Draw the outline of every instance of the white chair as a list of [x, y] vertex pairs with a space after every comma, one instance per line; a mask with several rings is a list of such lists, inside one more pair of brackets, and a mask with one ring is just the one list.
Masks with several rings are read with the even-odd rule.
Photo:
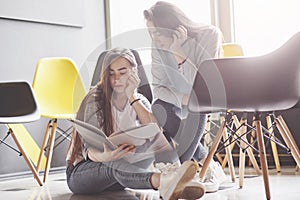
[[[38, 120], [40, 117], [40, 113], [32, 89], [30, 85], [27, 81], [10, 81], [8, 82], [0, 82], [0, 124], [5, 124], [9, 130], [7, 136], [2, 140], [0, 140], [0, 144], [4, 144], [9, 147], [20, 153], [26, 162], [38, 183], [41, 187], [43, 185], [40, 179], [37, 171], [35, 166], [37, 166], [40, 149], [23, 124], [26, 123]], [[19, 150], [19, 151], [10, 145], [5, 142], [5, 140], [10, 134], [13, 139]], [[46, 160], [45, 157], [42, 157], [42, 161], [41, 168], [44, 169]]]

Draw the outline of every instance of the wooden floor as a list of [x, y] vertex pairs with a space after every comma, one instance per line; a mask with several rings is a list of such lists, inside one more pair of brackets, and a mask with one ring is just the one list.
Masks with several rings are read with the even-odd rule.
[[[33, 178], [32, 176], [23, 178], [17, 178], [6, 180], [0, 180], [0, 195], [1, 199], [32, 200], [98, 200], [103, 199], [112, 200], [116, 199], [117, 200], [122, 199], [126, 200], [137, 199], [159, 199], [158, 192], [150, 190], [143, 190], [141, 196], [139, 191], [133, 192], [128, 190], [119, 192], [100, 194], [102, 195], [91, 196], [73, 195], [68, 188], [66, 183], [66, 179], [64, 171], [59, 171], [54, 173], [50, 174], [48, 182], [44, 186], [40, 187]], [[238, 176], [235, 183], [230, 183], [232, 182], [225, 183], [219, 191], [215, 193], [206, 194], [200, 199], [207, 200], [258, 200], [265, 199], [265, 194], [262, 176], [257, 176], [252, 168], [247, 168], [245, 180], [243, 189], [239, 189], [238, 184]], [[269, 169], [269, 174], [271, 193], [271, 200], [280, 200], [284, 199], [295, 200], [300, 199], [300, 173], [295, 171], [295, 167], [282, 167], [281, 173], [277, 173], [274, 169]]]

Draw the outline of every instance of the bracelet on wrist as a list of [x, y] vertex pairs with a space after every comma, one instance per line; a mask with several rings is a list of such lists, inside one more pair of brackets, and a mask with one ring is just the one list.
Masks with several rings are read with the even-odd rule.
[[187, 58], [187, 56], [182, 62], [178, 63], [178, 66], [180, 66], [186, 62]]
[[138, 98], [134, 100], [130, 103], [131, 106], [136, 102], [140, 100], [140, 98]]

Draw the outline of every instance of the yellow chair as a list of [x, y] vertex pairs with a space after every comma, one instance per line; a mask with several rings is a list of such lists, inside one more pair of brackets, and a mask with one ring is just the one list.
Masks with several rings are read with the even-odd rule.
[[225, 58], [227, 57], [231, 57], [244, 56], [244, 53], [242, 48], [241, 45], [240, 45], [236, 43], [224, 43], [222, 44], [223, 56], [221, 56]]
[[[34, 176], [40, 186], [43, 185], [40, 179], [37, 171], [35, 166], [37, 166], [40, 149], [35, 141], [22, 123], [26, 123], [38, 120], [40, 117], [40, 113], [30, 84], [26, 81], [11, 81], [9, 82], [0, 82], [0, 124], [5, 124], [8, 130], [7, 136], [2, 139], [0, 139], [0, 143], [5, 145], [19, 153], [24, 159]], [[13, 139], [19, 150], [6, 143], [5, 140], [10, 134]], [[45, 156], [42, 156], [40, 165], [43, 170], [46, 162]]]
[[39, 161], [37, 167], [38, 172], [40, 168], [41, 159], [48, 142], [48, 150], [43, 182], [46, 182], [50, 167], [53, 151], [55, 136], [58, 130], [57, 123], [57, 119], [70, 119], [74, 118], [82, 100], [86, 93], [82, 80], [75, 64], [70, 58], [58, 57], [51, 57], [49, 58], [43, 58], [38, 61], [32, 86], [36, 96], [37, 101], [40, 107], [41, 116], [50, 119], [47, 125], [40, 154]]

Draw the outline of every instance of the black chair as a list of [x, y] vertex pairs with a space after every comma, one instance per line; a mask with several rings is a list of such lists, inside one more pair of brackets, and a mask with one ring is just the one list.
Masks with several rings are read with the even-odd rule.
[[[132, 49], [131, 50], [135, 57], [137, 63], [138, 75], [141, 81], [138, 88], [138, 92], [142, 94], [148, 99], [151, 104], [153, 99], [152, 93], [152, 89], [151, 88], [147, 77], [142, 63], [139, 55], [137, 51]], [[95, 86], [99, 81], [100, 80], [100, 76], [102, 69], [102, 64], [107, 51], [104, 51], [99, 55], [96, 66], [94, 71], [93, 76], [91, 83], [91, 87]]]
[[[43, 185], [39, 177], [35, 166], [37, 166], [40, 149], [23, 124], [26, 123], [38, 120], [40, 117], [40, 112], [37, 104], [30, 84], [26, 81], [11, 81], [7, 82], [0, 82], [0, 124], [4, 124], [8, 128], [8, 132], [6, 136], [2, 139], [0, 139], [0, 143], [5, 145], [17, 152], [23, 157], [26, 163], [30, 169], [38, 183], [41, 187]], [[5, 142], [6, 138], [11, 135], [13, 139], [19, 150]], [[42, 157], [42, 168], [44, 169], [46, 161], [46, 157]]]
[[[193, 113], [202, 113], [225, 112], [229, 114], [233, 112], [254, 113], [253, 130], [256, 132], [260, 159], [266, 194], [266, 198], [270, 199], [270, 192], [268, 174], [268, 169], [264, 141], [265, 137], [261, 123], [261, 114], [296, 108], [299, 101], [300, 93], [300, 58], [299, 54], [300, 46], [300, 32], [296, 34], [281, 47], [275, 51], [262, 56], [214, 59], [210, 59], [203, 62], [200, 66], [197, 73], [188, 105], [189, 111]], [[281, 116], [275, 118], [276, 125], [281, 135], [291, 152], [293, 157], [300, 167], [300, 158], [299, 149], [294, 141], [293, 137], [287, 130], [287, 129]], [[200, 178], [204, 178], [208, 165], [217, 149], [223, 132], [229, 120], [225, 120], [220, 127], [207, 158], [200, 173]]]

